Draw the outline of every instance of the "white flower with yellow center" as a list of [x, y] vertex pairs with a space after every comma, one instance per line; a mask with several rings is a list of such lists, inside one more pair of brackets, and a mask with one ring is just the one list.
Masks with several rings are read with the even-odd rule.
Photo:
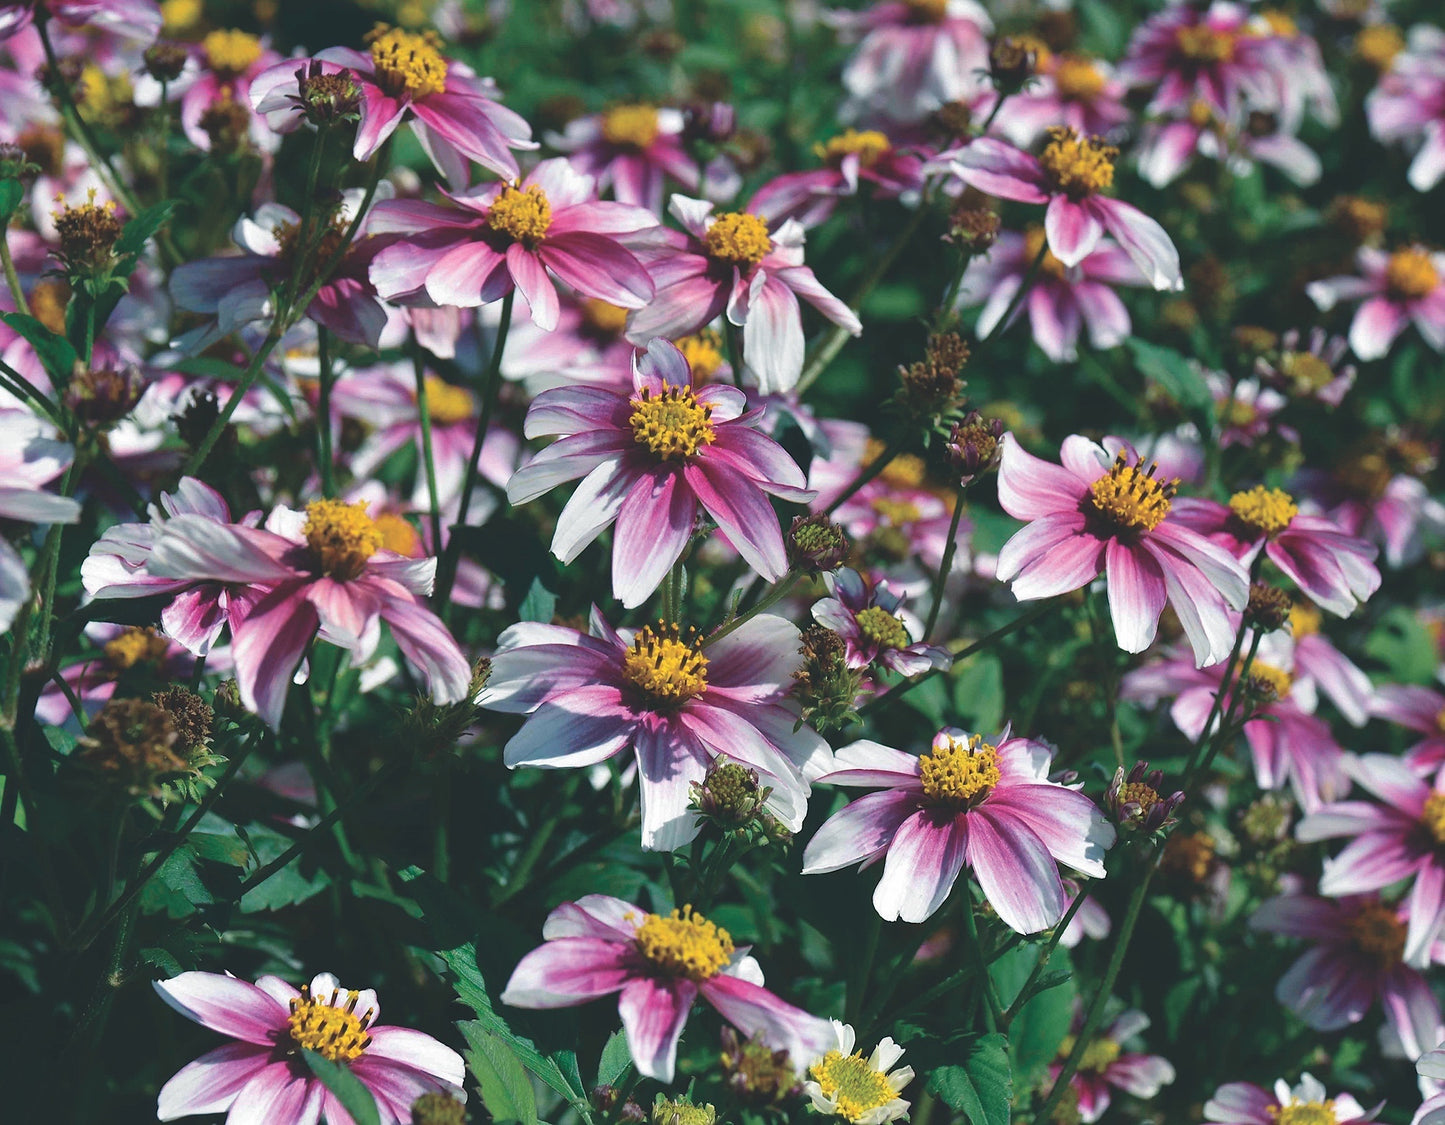
[[838, 1044], [809, 1068], [804, 1090], [816, 1112], [837, 1117], [858, 1125], [878, 1125], [899, 1119], [907, 1114], [911, 1103], [898, 1096], [915, 1077], [912, 1067], [893, 1068], [905, 1051], [890, 1038], [883, 1038], [867, 1059], [855, 1047], [856, 1033], [851, 1026], [833, 1019], [832, 1024]]

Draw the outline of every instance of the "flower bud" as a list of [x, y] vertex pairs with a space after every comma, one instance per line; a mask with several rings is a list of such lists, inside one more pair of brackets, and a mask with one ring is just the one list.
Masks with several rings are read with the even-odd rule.
[[129, 414], [141, 397], [145, 388], [145, 380], [136, 364], [129, 364], [121, 368], [78, 369], [67, 386], [64, 397], [66, 406], [83, 422], [93, 427], [108, 428]]
[[1136, 763], [1126, 776], [1122, 766], [1118, 768], [1106, 793], [1106, 803], [1114, 819], [1120, 826], [1151, 833], [1174, 824], [1177, 820], [1172, 815], [1185, 796], [1181, 790], [1166, 798], [1161, 796], [1159, 791], [1164, 781], [1163, 770], [1148, 770], [1148, 763], [1141, 761]]
[[213, 709], [192, 691], [180, 686], [172, 686], [152, 694], [151, 701], [164, 710], [169, 716], [178, 734], [178, 744], [182, 749], [191, 750], [205, 747], [209, 744], [214, 726], [215, 716]]
[[842, 528], [821, 512], [805, 516], [795, 516], [786, 539], [789, 564], [792, 568], [813, 575], [834, 570], [841, 565], [850, 545]]
[[995, 244], [1000, 228], [1000, 220], [996, 211], [984, 206], [979, 206], [970, 201], [955, 208], [950, 216], [949, 230], [943, 239], [957, 246], [961, 251], [971, 256], [982, 254]]
[[160, 82], [166, 83], [174, 81], [180, 76], [189, 57], [188, 53], [184, 47], [178, 44], [169, 42], [158, 42], [145, 50], [143, 57], [144, 69], [151, 77]]
[[714, 1125], [716, 1118], [716, 1111], [712, 1104], [697, 1104], [684, 1097], [676, 1099], [667, 1099], [659, 1092], [653, 1105], [650, 1117], [651, 1125]]
[[732, 1027], [723, 1026], [721, 1062], [727, 1087], [740, 1102], [755, 1109], [777, 1108], [785, 1101], [801, 1096], [802, 1086], [793, 1067], [788, 1050], [771, 1048], [757, 1035], [744, 1041]]
[[993, 467], [997, 463], [1004, 426], [1000, 419], [985, 419], [978, 411], [971, 411], [962, 421], [954, 425], [946, 446], [952, 462], [961, 475], [961, 483], [966, 484]]
[[924, 360], [899, 369], [900, 389], [895, 399], [910, 416], [937, 420], [957, 410], [961, 403], [964, 383], [959, 376], [969, 357], [970, 351], [967, 344], [955, 333], [942, 333], [929, 336]]
[[995, 41], [989, 53], [989, 76], [1000, 96], [1010, 96], [1021, 91], [1026, 83], [1037, 74], [1040, 60], [1047, 57], [1047, 50], [1042, 43], [1028, 36], [1005, 36]]
[[761, 787], [756, 771], [719, 756], [709, 767], [702, 783], [694, 782], [690, 785], [690, 804], [704, 818], [713, 822], [725, 832], [743, 828], [757, 816], [771, 792], [771, 787]]
[[719, 101], [698, 101], [687, 106], [684, 111], [684, 139], [690, 141], [703, 141], [713, 144], [720, 144], [728, 140], [736, 130], [736, 111], [730, 103]]
[[116, 263], [114, 248], [124, 227], [111, 200], [97, 206], [95, 189], [90, 189], [86, 202], [74, 207], [57, 197], [63, 206], [52, 212], [60, 246], [58, 255], [71, 277], [96, 278], [105, 276]]
[[225, 679], [218, 685], [213, 695], [213, 714], [232, 719], [241, 719], [249, 714], [242, 700], [237, 682], [233, 679]]
[[793, 692], [802, 704], [805, 719], [820, 730], [840, 728], [848, 722], [856, 720], [855, 702], [861, 688], [862, 672], [847, 668], [846, 645], [836, 631], [812, 624], [801, 633], [801, 650], [804, 658], [802, 666], [794, 673]]
[[1289, 595], [1281, 588], [1262, 582], [1256, 582], [1251, 585], [1248, 602], [1245, 612], [1245, 621], [1253, 628], [1261, 632], [1271, 632], [1284, 628], [1290, 621], [1292, 603]]
[[610, 1085], [602, 1084], [593, 1087], [589, 1093], [589, 1102], [593, 1108], [603, 1113], [609, 1113], [616, 1105], [619, 1098], [619, 1093], [616, 1087]]
[[40, 167], [30, 161], [24, 148], [16, 144], [5, 143], [0, 145], [0, 232], [5, 227], [18, 209], [25, 196], [27, 181], [40, 171]]
[[622, 1106], [618, 1112], [618, 1120], [626, 1125], [637, 1125], [648, 1120], [648, 1112], [637, 1102], [630, 1097]]
[[423, 1095], [410, 1105], [413, 1125], [467, 1125], [467, 1112], [464, 1104], [446, 1093], [432, 1092]]
[[187, 763], [176, 751], [178, 733], [168, 713], [154, 703], [132, 698], [110, 699], [86, 729], [85, 735], [80, 741], [78, 759], [87, 766], [99, 772], [118, 788], [138, 797], [158, 795], [164, 778], [186, 771]]
[[211, 102], [201, 115], [199, 124], [209, 140], [212, 154], [222, 156], [233, 155], [243, 150], [250, 139], [251, 112], [226, 93]]
[[321, 128], [359, 120], [363, 92], [350, 70], [343, 69], [333, 73], [326, 73], [319, 60], [312, 60], [308, 66], [296, 70], [298, 93], [290, 98], [310, 123]]

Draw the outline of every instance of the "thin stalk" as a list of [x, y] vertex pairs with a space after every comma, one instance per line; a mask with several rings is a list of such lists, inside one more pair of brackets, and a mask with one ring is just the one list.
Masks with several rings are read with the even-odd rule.
[[1018, 994], [1003, 1015], [1001, 1021], [1003, 1027], [1006, 1031], [1022, 1008], [1031, 998], [1033, 987], [1047, 965], [1060, 940], [1082, 905], [1085, 895], [1081, 888], [1061, 920], [1057, 923], [1040, 953], [1036, 963]]
[[1049, 248], [1045, 239], [1026, 272], [1020, 285], [997, 324], [997, 331], [990, 338], [1001, 336], [1006, 330], [1036, 281]]
[[[55, 591], [58, 579], [59, 559], [64, 524], [56, 523], [49, 528], [42, 551], [40, 563], [42, 578], [40, 589], [40, 622], [39, 639], [34, 651], [42, 659], [48, 659], [51, 627], [54, 617]], [[62, 480], [60, 495], [67, 497], [71, 496], [81, 474], [82, 452], [78, 449]]]
[[743, 385], [743, 359], [741, 341], [741, 329], [727, 320], [725, 324], [725, 331], [733, 382], [740, 389]]
[[[554, 815], [547, 815], [540, 818], [525, 849], [505, 886], [499, 888], [492, 898], [492, 905], [494, 909], [516, 896], [528, 885], [532, 871], [546, 850], [560, 818]], [[574, 773], [564, 787], [557, 807], [565, 806], [577, 790], [579, 775]]]
[[936, 625], [942, 603], [945, 586], [957, 549], [957, 535], [965, 505], [966, 492], [972, 480], [966, 479], [961, 481], [955, 493], [954, 508], [940, 565], [934, 584], [933, 600], [923, 633], [922, 639], [926, 640], [931, 636]]
[[435, 466], [432, 429], [424, 361], [422, 349], [413, 336], [412, 352], [416, 399], [422, 444], [422, 457], [424, 473], [428, 494], [428, 509], [433, 553], [442, 549], [442, 534], [439, 495]]
[[160, 159], [157, 174], [157, 183], [160, 200], [165, 200], [169, 198], [168, 184], [169, 180], [169, 147], [171, 116], [168, 95], [169, 82], [162, 78], [159, 107], [161, 115], [159, 150]]
[[733, 632], [753, 617], [769, 608], [787, 595], [802, 578], [801, 572], [792, 572], [774, 584], [753, 607], [743, 614], [735, 618], [705, 638], [702, 646], [706, 648]]
[[883, 472], [903, 451], [901, 440], [895, 440], [890, 442], [878, 456], [864, 468], [843, 493], [832, 502], [824, 512], [829, 515], [849, 500], [859, 491]]
[[30, 316], [30, 311], [18, 273], [14, 264], [7, 237], [8, 229], [0, 231], [0, 264], [3, 264], [4, 274], [18, 312]]
[[846, 1021], [855, 1024], [859, 1022], [880, 938], [882, 921], [876, 910], [867, 910], [867, 929], [864, 940], [864, 951], [850, 977], [845, 995]]
[[1196, 775], [1206, 772], [1227, 738], [1236, 732], [1232, 729], [1236, 711], [1242, 695], [1242, 688], [1257, 653], [1262, 638], [1257, 632], [1252, 639], [1250, 649], [1241, 665], [1228, 709], [1207, 751], [1199, 762], [1197, 770], [1187, 772], [1181, 786], [1188, 785]]
[[323, 496], [330, 498], [335, 494], [331, 414], [332, 369], [329, 330], [323, 325], [317, 325], [319, 379], [317, 420], [318, 430], [319, 454]]
[[999, 1013], [999, 1004], [989, 975], [975, 916], [974, 905], [971, 894], [966, 894], [962, 912], [964, 917], [968, 945], [976, 966], [982, 993], [982, 1003], [986, 1025], [989, 1032], [994, 1032], [998, 1029]]
[[43, 392], [24, 375], [0, 359], [0, 372], [10, 381], [15, 384], [17, 396], [30, 401], [46, 413], [67, 436], [74, 437], [74, 426], [72, 421], [68, 420]]
[[1247, 629], [1245, 622], [1241, 620], [1230, 654], [1224, 669], [1219, 688], [1203, 727], [1191, 751], [1189, 762], [1185, 771], [1185, 778], [1190, 780], [1194, 776], [1202, 759], [1205, 749], [1215, 732], [1214, 725], [1222, 711], [1225, 697], [1231, 690], [1236, 669]]

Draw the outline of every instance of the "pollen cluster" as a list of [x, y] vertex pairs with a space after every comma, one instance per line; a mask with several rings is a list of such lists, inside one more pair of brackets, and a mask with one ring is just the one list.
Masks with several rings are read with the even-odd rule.
[[365, 568], [367, 562], [383, 545], [383, 536], [376, 524], [367, 514], [365, 502], [348, 503], [324, 498], [308, 504], [306, 511], [307, 517], [303, 530], [309, 548], [321, 572], [334, 579], [345, 581], [356, 578]]
[[623, 672], [628, 681], [646, 695], [654, 706], [676, 706], [703, 693], [706, 689], [708, 660], [701, 650], [700, 639], [692, 629], [684, 640], [677, 625], [659, 621], [657, 627], [645, 626], [637, 633], [623, 663]]
[[1298, 508], [1289, 494], [1279, 489], [1272, 489], [1259, 485], [1249, 490], [1236, 493], [1229, 499], [1229, 506], [1234, 516], [1249, 529], [1261, 535], [1274, 536], [1285, 530], [1298, 512]]
[[1108, 80], [1092, 60], [1078, 55], [1067, 54], [1060, 56], [1052, 75], [1059, 98], [1072, 101], [1088, 101], [1100, 96]]
[[408, 97], [419, 98], [444, 92], [448, 66], [439, 49], [440, 42], [434, 33], [416, 34], [379, 24], [368, 36], [377, 83], [393, 98]]
[[1267, 1111], [1274, 1125], [1337, 1125], [1338, 1120], [1335, 1113], [1333, 1099], [1322, 1102], [1305, 1102], [1292, 1098], [1288, 1105], [1267, 1107]]
[[1445, 793], [1439, 792], [1432, 792], [1426, 799], [1421, 815], [1421, 822], [1437, 844], [1445, 844]]
[[361, 996], [357, 991], [344, 992], [334, 991], [329, 999], [310, 996], [308, 986], [303, 985], [300, 996], [289, 1000], [288, 1033], [296, 1046], [317, 1052], [332, 1062], [350, 1062], [360, 1057], [372, 1041], [366, 1030], [376, 1015], [369, 1007], [359, 1016], [354, 1012]]
[[1176, 41], [1179, 51], [1184, 57], [1197, 63], [1212, 64], [1232, 61], [1236, 47], [1236, 36], [1233, 32], [1204, 26], [1180, 27], [1176, 34]]
[[1364, 904], [1350, 917], [1346, 925], [1353, 942], [1361, 952], [1374, 958], [1383, 970], [1387, 971], [1402, 963], [1408, 928], [1396, 915], [1394, 910], [1380, 902], [1372, 901]]
[[1049, 142], [1039, 157], [1040, 165], [1055, 189], [1077, 200], [1097, 193], [1112, 186], [1114, 178], [1114, 162], [1118, 156], [1118, 149], [1097, 137], [1082, 137], [1071, 127], [1053, 127], [1048, 132]]
[[1156, 479], [1157, 463], [1150, 463], [1146, 469], [1141, 469], [1142, 459], [1131, 466], [1125, 453], [1120, 450], [1109, 472], [1091, 484], [1087, 503], [1120, 532], [1152, 531], [1167, 517], [1179, 482], [1177, 478], [1164, 482]]
[[632, 413], [629, 419], [635, 442], [663, 460], [674, 461], [688, 460], [696, 456], [700, 449], [716, 441], [716, 435], [711, 419], [712, 407], [698, 402], [691, 386], [668, 385], [660, 394], [654, 395], [647, 387], [631, 399]]
[[449, 383], [429, 372], [424, 378], [429, 416], [434, 424], [449, 425], [469, 420], [475, 416], [475, 406], [472, 394], [464, 388]]
[[1246, 687], [1250, 694], [1260, 701], [1275, 701], [1288, 695], [1292, 687], [1293, 679], [1289, 673], [1277, 667], [1256, 660], [1251, 666]]
[[693, 382], [697, 384], [709, 382], [723, 364], [722, 340], [720, 335], [715, 329], [703, 328], [698, 333], [675, 340], [675, 344], [689, 365]]
[[605, 141], [611, 145], [639, 150], [644, 150], [656, 140], [660, 130], [658, 112], [653, 106], [642, 104], [627, 104], [614, 107], [604, 112], [601, 123], [601, 132]]
[[923, 792], [934, 802], [961, 808], [981, 795], [986, 795], [1001, 780], [996, 747], [982, 742], [980, 735], [972, 735], [966, 741], [941, 734], [934, 742], [931, 752], [919, 757]]
[[543, 189], [538, 184], [523, 188], [508, 183], [492, 204], [485, 219], [489, 227], [529, 247], [533, 247], [543, 239], [551, 225], [552, 213], [550, 203]]
[[876, 130], [861, 131], [849, 128], [842, 134], [829, 139], [825, 144], [816, 146], [817, 154], [830, 164], [837, 165], [846, 155], [857, 155], [862, 166], [866, 168], [870, 167], [891, 150], [891, 143], [885, 134]]
[[202, 45], [208, 64], [213, 71], [226, 75], [240, 75], [261, 57], [262, 45], [257, 37], [243, 31], [231, 29], [218, 29], [207, 34]]
[[901, 619], [879, 606], [870, 606], [856, 613], [855, 618], [861, 633], [884, 648], [894, 649], [906, 647], [911, 641], [906, 627]]
[[636, 931], [635, 940], [638, 951], [656, 968], [669, 975], [700, 982], [711, 978], [728, 965], [735, 948], [729, 933], [695, 912], [688, 905], [666, 916], [648, 914]]
[[888, 1105], [896, 1096], [886, 1076], [871, 1065], [860, 1051], [846, 1057], [835, 1049], [827, 1052], [821, 1061], [810, 1067], [810, 1076], [817, 1082], [824, 1097], [837, 1100], [836, 1115], [850, 1122], [857, 1122], [868, 1112]]
[[152, 627], [130, 627], [103, 646], [107, 663], [117, 670], [126, 670], [142, 663], [157, 663], [165, 656], [168, 646], [166, 639], [158, 635]]
[[1425, 297], [1435, 290], [1440, 282], [1439, 274], [1428, 251], [1418, 246], [1395, 251], [1389, 258], [1385, 270], [1385, 281], [1389, 296], [1398, 300], [1417, 300]]
[[716, 216], [703, 239], [707, 254], [716, 260], [743, 267], [750, 267], [759, 263], [773, 248], [766, 224], [760, 217], [744, 212], [726, 212]]

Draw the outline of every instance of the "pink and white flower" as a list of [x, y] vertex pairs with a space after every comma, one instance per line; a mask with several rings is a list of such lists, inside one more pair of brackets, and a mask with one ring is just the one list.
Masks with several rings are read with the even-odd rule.
[[810, 303], [831, 321], [858, 336], [863, 326], [847, 305], [821, 286], [803, 260], [804, 228], [793, 218], [774, 225], [750, 210], [713, 214], [713, 203], [674, 194], [668, 207], [685, 231], [662, 231], [665, 245], [648, 253], [648, 263], [657, 286], [656, 298], [629, 320], [628, 339], [641, 346], [657, 336], [672, 339], [693, 334], [725, 313], [729, 323], [742, 329], [743, 359], [764, 394], [784, 392], [794, 387], [803, 367], [804, 341], [799, 296]]
[[691, 368], [677, 347], [664, 340], [654, 340], [635, 360], [631, 395], [602, 387], [557, 388], [540, 393], [529, 409], [524, 429], [526, 437], [560, 436], [513, 475], [506, 488], [512, 504], [527, 503], [566, 481], [584, 477], [560, 516], [551, 551], [569, 564], [605, 529], [613, 524], [612, 581], [614, 594], [630, 609], [645, 602], [687, 547], [700, 506], [757, 572], [774, 582], [788, 570], [780, 524], [765, 494], [804, 504], [812, 498], [801, 470], [778, 444], [757, 431], [761, 412], [747, 410], [747, 395], [733, 387], [715, 384], [693, 389]]
[[1021, 933], [1036, 933], [1059, 922], [1070, 900], [1058, 872], [1059, 863], [1092, 877], [1104, 877], [1103, 854], [1115, 841], [1115, 830], [1085, 795], [1048, 780], [1051, 752], [1045, 745], [1004, 732], [991, 744], [958, 728], [944, 728], [921, 758], [865, 739], [836, 752], [837, 769], [818, 778], [819, 782], [881, 790], [852, 802], [822, 825], [805, 850], [803, 874], [816, 874], [884, 860], [884, 870], [872, 900], [882, 919], [924, 922], [943, 905], [965, 865], [971, 869], [987, 899], [1007, 925]]
[[361, 505], [319, 499], [300, 512], [278, 505], [261, 528], [222, 523], [206, 515], [176, 514], [159, 526], [147, 566], [149, 576], [242, 586], [254, 601], [231, 636], [241, 701], [273, 728], [279, 725], [293, 674], [316, 637], [347, 650], [356, 665], [365, 662], [375, 652], [384, 620], [403, 655], [419, 671], [438, 703], [454, 703], [466, 697], [471, 677], [470, 664], [440, 620], [421, 600], [433, 587], [436, 559], [411, 559], [382, 548], [383, 535]]
[[1373, 715], [1425, 736], [1406, 751], [1405, 761], [1421, 775], [1435, 774], [1445, 763], [1445, 695], [1427, 686], [1403, 685], [1382, 685], [1377, 689], [1371, 710]]
[[1298, 1084], [1292, 1088], [1283, 1078], [1276, 1082], [1272, 1093], [1253, 1083], [1243, 1082], [1229, 1083], [1219, 1087], [1204, 1107], [1205, 1125], [1274, 1125], [1283, 1119], [1283, 1111], [1292, 1108], [1303, 1111], [1296, 1115], [1305, 1121], [1310, 1110], [1317, 1119], [1332, 1117], [1337, 1125], [1360, 1125], [1373, 1120], [1380, 1107], [1367, 1112], [1349, 1092], [1328, 1097], [1324, 1086], [1308, 1073], [1303, 1073]]
[[599, 114], [580, 117], [569, 122], [562, 134], [547, 134], [547, 144], [566, 155], [576, 170], [596, 178], [599, 192], [611, 189], [615, 200], [661, 213], [665, 179], [669, 176], [689, 191], [698, 191], [701, 177], [696, 163], [687, 153], [683, 143], [684, 115], [679, 109], [641, 104], [619, 104]]
[[1079, 336], [1087, 329], [1091, 346], [1101, 351], [1122, 344], [1133, 331], [1129, 313], [1112, 286], [1143, 286], [1147, 282], [1125, 252], [1111, 242], [1101, 242], [1073, 267], [1067, 267], [1045, 247], [1043, 228], [1034, 227], [1025, 233], [1003, 232], [986, 256], [975, 258], [965, 271], [960, 291], [960, 306], [984, 303], [974, 330], [981, 340], [994, 333], [1042, 251], [1044, 255], [1030, 289], [1015, 315], [1027, 311], [1035, 343], [1056, 363], [1075, 361]]
[[1095, 137], [1084, 137], [1066, 126], [1049, 130], [1049, 142], [1037, 158], [1002, 141], [984, 136], [936, 158], [967, 184], [994, 197], [1047, 206], [1044, 225], [1048, 248], [1065, 267], [1078, 266], [1097, 246], [1107, 230], [1155, 289], [1174, 290], [1183, 288], [1178, 251], [1160, 224], [1132, 205], [1101, 193], [1113, 184], [1117, 150]]
[[1232, 556], [1171, 516], [1175, 482], [1155, 479], [1155, 468], [1130, 457], [1121, 447], [1112, 459], [1104, 448], [1077, 435], [1064, 440], [1061, 467], [1027, 454], [1010, 433], [1003, 436], [998, 481], [1000, 503], [1011, 516], [1030, 522], [999, 551], [998, 580], [1010, 582], [1019, 601], [1051, 597], [1080, 588], [1107, 572], [1109, 603], [1117, 640], [1126, 652], [1141, 652], [1153, 642], [1165, 602], [1174, 607], [1201, 667], [1226, 659], [1236, 634], [1229, 610], [1243, 610], [1248, 598], [1248, 575]]
[[1349, 343], [1356, 356], [1365, 361], [1383, 358], [1399, 335], [1412, 323], [1426, 343], [1437, 352], [1445, 351], [1445, 253], [1432, 251], [1416, 244], [1390, 253], [1371, 247], [1361, 247], [1356, 254], [1360, 276], [1339, 276], [1310, 283], [1305, 292], [1322, 311], [1328, 311], [1341, 301], [1363, 300], [1350, 326]]
[[1395, 454], [1409, 454], [1420, 447], [1406, 437], [1398, 443], [1391, 442], [1383, 449], [1365, 448], [1338, 464], [1333, 472], [1314, 469], [1303, 470], [1298, 476], [1298, 487], [1323, 507], [1327, 516], [1347, 533], [1381, 544], [1387, 565], [1397, 569], [1416, 561], [1425, 551], [1427, 529], [1437, 533], [1445, 529], [1445, 505], [1435, 498], [1421, 476], [1433, 466], [1433, 453], [1424, 457], [1407, 472], [1394, 471]]
[[524, 622], [509, 627], [499, 638], [490, 677], [477, 702], [493, 710], [530, 716], [504, 748], [505, 765], [554, 769], [590, 766], [631, 750], [640, 770], [643, 848], [671, 852], [695, 838], [699, 822], [690, 805], [690, 783], [701, 783], [709, 766], [721, 756], [756, 770], [765, 785], [773, 786], [768, 808], [794, 832], [801, 827], [811, 780], [830, 768], [832, 757], [822, 737], [798, 721], [799, 709], [785, 697], [801, 661], [798, 629], [783, 618], [761, 614], [712, 643], [663, 622], [634, 631], [615, 631], [594, 610], [591, 636], [565, 627]]
[[[42, 524], [65, 524], [78, 522], [82, 508], [76, 500], [48, 492], [43, 487], [63, 473], [73, 458], [73, 446], [52, 438], [50, 428], [29, 412], [22, 410], [0, 410], [0, 507], [0, 518]], [[0, 539], [0, 633], [7, 632], [31, 592], [28, 568], [20, 555], [5, 539]]]
[[749, 203], [749, 210], [772, 225], [792, 217], [808, 230], [829, 219], [841, 199], [857, 195], [863, 182], [871, 184], [879, 198], [898, 198], [916, 206], [923, 184], [924, 152], [913, 146], [895, 146], [886, 134], [877, 130], [859, 131], [851, 128], [814, 148], [827, 166], [814, 170], [780, 174], [759, 188]]
[[459, 1054], [427, 1034], [409, 1028], [376, 1024], [380, 1009], [375, 990], [344, 990], [332, 974], [320, 973], [299, 990], [277, 976], [262, 976], [252, 984], [229, 975], [192, 971], [152, 984], [164, 1002], [190, 1020], [235, 1040], [200, 1057], [177, 1072], [160, 1091], [157, 1108], [159, 1120], [226, 1113], [231, 1122], [245, 1120], [277, 1125], [311, 1125], [350, 1122], [351, 1117], [311, 1069], [300, 1052], [309, 1049], [348, 1069], [375, 1099], [382, 1121], [410, 1125], [412, 1104], [424, 1094], [437, 1092], [465, 1102], [465, 1063]]
[[1396, 57], [1376, 88], [1366, 97], [1366, 110], [1371, 131], [1378, 140], [1387, 143], [1404, 143], [1415, 150], [1408, 174], [1409, 184], [1418, 191], [1429, 192], [1445, 175], [1445, 31], [1429, 23], [1420, 23], [1411, 28], [1406, 49]]
[[377, 205], [371, 219], [373, 233], [392, 236], [371, 265], [371, 281], [384, 298], [401, 302], [472, 308], [499, 300], [515, 288], [521, 292], [539, 329], [556, 329], [561, 308], [554, 277], [580, 293], [630, 309], [640, 309], [654, 297], [653, 279], [633, 251], [639, 233], [657, 227], [657, 218], [644, 208], [596, 199], [593, 178], [574, 169], [564, 158], [542, 161], [520, 184], [494, 184], [451, 195], [447, 205], [400, 199]]
[[[83, 27], [145, 43], [153, 41], [162, 29], [162, 16], [156, 0], [44, 0], [45, 13], [69, 27]], [[0, 42], [30, 27], [40, 0], [22, 0], [0, 4]]]
[[[1118, 1089], [1135, 1097], [1148, 1100], [1156, 1097], [1163, 1086], [1172, 1084], [1176, 1076], [1174, 1066], [1164, 1057], [1125, 1050], [1125, 1043], [1143, 1033], [1150, 1025], [1149, 1017], [1140, 1011], [1132, 1009], [1123, 1012], [1091, 1040], [1070, 1083], [1077, 1095], [1080, 1119], [1088, 1125], [1099, 1120], [1111, 1104], [1113, 1090]], [[1074, 1036], [1083, 1028], [1083, 1006], [1076, 1004], [1071, 1030]], [[1049, 1065], [1050, 1080], [1056, 1080], [1062, 1069], [1062, 1061]]]
[[1268, 65], [1267, 37], [1252, 25], [1248, 6], [1226, 0], [1217, 0], [1206, 6], [1176, 1], [1141, 23], [1134, 31], [1118, 74], [1127, 85], [1153, 91], [1147, 110], [1153, 117], [1185, 112], [1198, 100], [1224, 120], [1238, 121], [1246, 101], [1269, 106], [1277, 97], [1277, 87]]
[[1328, 335], [1322, 328], [1315, 327], [1306, 339], [1298, 329], [1291, 329], [1282, 336], [1277, 352], [1256, 358], [1254, 372], [1260, 380], [1299, 399], [1313, 399], [1330, 407], [1337, 407], [1354, 384], [1356, 376], [1355, 365], [1342, 362], [1349, 349], [1348, 342], [1341, 337]]
[[686, 907], [661, 916], [611, 896], [595, 894], [556, 907], [543, 925], [544, 943], [519, 961], [500, 999], [516, 1007], [543, 1009], [573, 1007], [615, 993], [631, 1058], [639, 1073], [663, 1083], [673, 1082], [678, 1043], [695, 1000], [702, 999], [747, 1037], [758, 1036], [773, 1050], [786, 1050], [797, 1071], [825, 1053], [835, 1040], [831, 1024], [784, 1001], [764, 987], [761, 969], [745, 947], [736, 947], [727, 931]]
[[1051, 127], [1066, 126], [1082, 136], [1114, 137], [1130, 120], [1132, 114], [1124, 102], [1125, 86], [1107, 62], [1071, 52], [1058, 54], [1047, 52], [1038, 57], [1035, 66], [1037, 74], [1020, 91], [1005, 100], [997, 115], [994, 128], [1019, 148], [1027, 148], [1044, 136]]
[[182, 128], [188, 140], [201, 151], [210, 152], [212, 145], [211, 136], [202, 123], [206, 115], [214, 106], [239, 106], [250, 122], [249, 137], [258, 152], [274, 152], [279, 146], [279, 139], [253, 107], [250, 97], [251, 84], [261, 74], [281, 62], [281, 56], [262, 41], [244, 31], [218, 30], [209, 34], [198, 47], [195, 58], [204, 66], [185, 87], [180, 99]]
[[865, 669], [876, 663], [902, 676], [911, 676], [933, 668], [945, 671], [952, 665], [952, 656], [945, 647], [927, 644], [926, 640], [912, 641], [913, 636], [923, 637], [923, 622], [901, 609], [903, 597], [891, 590], [886, 580], [871, 585], [857, 571], [846, 567], [824, 575], [831, 597], [818, 602], [811, 608], [814, 620], [839, 634], [845, 642], [847, 666], [853, 669]]
[[1433, 784], [1416, 776], [1405, 762], [1383, 754], [1362, 755], [1351, 767], [1354, 779], [1381, 803], [1355, 800], [1329, 803], [1302, 820], [1295, 831], [1298, 838], [1306, 842], [1350, 836], [1351, 841], [1343, 851], [1325, 863], [1319, 886], [1321, 893], [1335, 897], [1377, 891], [1404, 879], [1412, 881], [1407, 900], [1409, 920], [1403, 957], [1406, 963], [1420, 969], [1429, 963], [1431, 949], [1445, 925], [1445, 855], [1440, 846], [1445, 840], [1445, 771], [1438, 775]]

